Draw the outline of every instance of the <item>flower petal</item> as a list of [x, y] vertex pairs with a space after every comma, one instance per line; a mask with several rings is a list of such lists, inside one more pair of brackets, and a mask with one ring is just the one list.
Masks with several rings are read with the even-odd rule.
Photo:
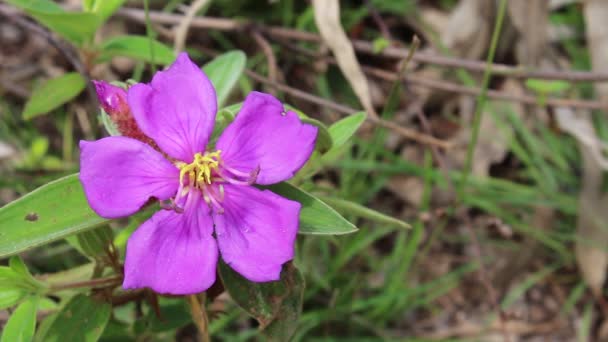
[[162, 150], [171, 156], [185, 162], [191, 162], [195, 153], [204, 151], [213, 128], [217, 106], [216, 93], [210, 81], [197, 65], [191, 61], [186, 53], [181, 53], [176, 60], [167, 70], [156, 73], [150, 84], [139, 83], [128, 89], [128, 101], [132, 112], [140, 128], [145, 134], [153, 139]]
[[80, 141], [81, 157], [80, 155], [81, 168], [79, 177], [83, 185], [85, 194], [92, 209], [101, 216], [107, 218], [114, 218], [127, 216], [136, 212], [153, 196], [163, 201], [174, 195], [179, 185], [179, 170], [149, 145], [134, 139], [116, 136], [104, 138], [96, 141]]
[[298, 222], [301, 203], [288, 200], [267, 190], [263, 191], [253, 187], [226, 184], [224, 188], [225, 197], [222, 203], [224, 210], [221, 214], [214, 212], [214, 219], [216, 235], [223, 260], [235, 270], [249, 280], [259, 282], [279, 280], [282, 265], [293, 258], [294, 252], [294, 244], [298, 228]]
[[222, 151], [222, 159], [227, 166], [242, 172], [250, 173], [259, 168], [256, 184], [273, 184], [291, 178], [305, 163], [309, 158], [314, 148], [317, 132], [317, 127], [302, 123], [295, 112], [285, 112], [282, 105], [277, 99], [270, 95], [253, 91], [247, 97], [239, 113], [235, 119], [225, 130], [218, 140], [216, 148]]
[[174, 211], [164, 210], [158, 212], [140, 226], [128, 240], [125, 264], [125, 276], [123, 284], [124, 289], [148, 287], [159, 293], [165, 293], [179, 295], [199, 293], [207, 289], [215, 282], [218, 253], [217, 245], [212, 236], [213, 224], [209, 209], [199, 200], [199, 206], [180, 214]]

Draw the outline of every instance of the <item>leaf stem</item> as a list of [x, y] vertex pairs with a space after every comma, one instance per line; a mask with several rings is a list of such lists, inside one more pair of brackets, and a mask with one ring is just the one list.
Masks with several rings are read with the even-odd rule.
[[150, 61], [151, 67], [153, 74], [157, 71], [156, 67], [154, 49], [154, 40], [155, 40], [152, 26], [151, 25], [149, 6], [149, 0], [144, 0], [145, 21], [146, 31], [147, 36], [149, 41], [150, 52], [150, 56], [151, 60]]
[[200, 337], [202, 342], [210, 342], [210, 339], [208, 325], [208, 319], [206, 310], [204, 306], [206, 298], [206, 294], [202, 293], [200, 302], [197, 294], [187, 296], [189, 305], [190, 305], [192, 318], [198, 329]]
[[483, 76], [481, 91], [477, 99], [477, 106], [474, 114], [471, 140], [468, 146], [467, 151], [465, 165], [462, 178], [458, 188], [458, 194], [462, 202], [465, 197], [464, 190], [468, 182], [468, 179], [471, 172], [474, 153], [478, 140], [483, 111], [487, 97], [488, 90], [490, 79], [492, 75], [492, 63], [494, 59], [506, 11], [507, 1], [505, 0], [501, 0], [499, 6], [495, 25], [486, 62], [486, 67]]
[[59, 284], [51, 285], [48, 292], [54, 292], [71, 289], [87, 287], [99, 287], [117, 285], [122, 282], [122, 276], [112, 276], [114, 277], [102, 278], [98, 278], [85, 281]]

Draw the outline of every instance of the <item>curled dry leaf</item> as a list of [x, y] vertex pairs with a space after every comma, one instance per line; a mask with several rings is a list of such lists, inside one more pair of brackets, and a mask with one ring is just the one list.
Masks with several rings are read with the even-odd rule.
[[601, 193], [602, 171], [608, 169], [608, 161], [602, 155], [601, 151], [605, 146], [596, 135], [589, 113], [581, 113], [577, 116], [570, 108], [557, 108], [555, 113], [559, 127], [572, 135], [578, 140], [583, 163], [582, 168], [582, 187], [579, 199], [579, 206], [577, 224], [577, 236], [575, 252], [578, 265], [585, 280], [595, 295], [600, 295], [606, 275], [606, 266], [608, 266], [608, 255], [605, 248], [608, 244], [608, 230], [605, 225], [608, 221], [608, 213], [605, 209], [608, 204], [608, 196]]
[[548, 0], [537, 0], [533, 1], [523, 0], [513, 0], [508, 2], [508, 7], [509, 17], [518, 32], [519, 38], [516, 42], [516, 52], [518, 60], [523, 64], [528, 65], [538, 65], [542, 56], [546, 50], [547, 38], [548, 7], [549, 5]]
[[[602, 171], [608, 169], [608, 161], [604, 157], [601, 151], [607, 147], [597, 136], [589, 113], [581, 113], [577, 116], [571, 109], [558, 108], [556, 115], [558, 125], [563, 129], [578, 139], [583, 162], [582, 188], [579, 201], [579, 209], [577, 227], [577, 240], [575, 249], [577, 262], [586, 282], [596, 296], [602, 296], [602, 289], [606, 276], [606, 266], [608, 266], [608, 254], [605, 247], [608, 243], [608, 230], [606, 226], [608, 219], [608, 214], [605, 209], [608, 202], [608, 195], [601, 193]], [[608, 16], [608, 2], [601, 0], [590, 0], [583, 3], [587, 37], [591, 53], [593, 71], [607, 70], [605, 62], [608, 58], [608, 36], [604, 19]], [[597, 83], [595, 87], [598, 96], [603, 100], [608, 99], [608, 84]]]
[[468, 58], [477, 59], [485, 53], [489, 44], [491, 32], [493, 25], [493, 16], [494, 6], [493, 1], [481, 0], [461, 0], [451, 14], [447, 24], [441, 34], [442, 43], [447, 47], [456, 55]]
[[0, 142], [0, 160], [5, 159], [7, 159], [15, 155], [15, 150], [9, 145], [8, 144], [1, 141]]
[[373, 107], [368, 82], [357, 60], [351, 43], [343, 29], [340, 22], [340, 8], [338, 0], [313, 0], [315, 19], [316, 24], [324, 41], [329, 47], [334, 55], [342, 72], [350, 84], [362, 105], [368, 114], [375, 116], [377, 115]]

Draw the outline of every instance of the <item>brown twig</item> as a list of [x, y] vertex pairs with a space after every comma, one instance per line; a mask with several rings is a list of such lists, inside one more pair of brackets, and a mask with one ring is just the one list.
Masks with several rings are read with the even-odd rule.
[[87, 287], [93, 288], [94, 287], [100, 287], [115, 286], [119, 285], [122, 281], [122, 276], [113, 276], [115, 277], [102, 278], [98, 278], [79, 282], [75, 282], [60, 284], [55, 284], [51, 286], [50, 291], [53, 292], [71, 289]]
[[208, 319], [206, 310], [205, 305], [205, 293], [201, 294], [202, 299], [200, 302], [197, 294], [187, 296], [189, 305], [191, 309], [191, 313], [193, 320], [197, 327], [201, 341], [205, 342], [209, 342], [210, 340], [208, 328]]
[[[321, 106], [329, 108], [343, 114], [352, 114], [358, 112], [356, 109], [324, 99], [295, 88], [280, 83], [274, 82], [250, 70], [245, 70], [246, 74], [253, 79], [257, 81], [268, 85], [296, 97]], [[426, 145], [433, 145], [443, 149], [451, 149], [450, 143], [405, 127], [400, 126], [393, 122], [370, 116], [366, 116], [366, 120], [374, 124], [391, 130], [404, 137]]]
[[[192, 20], [191, 27], [196, 28], [212, 29], [224, 31], [243, 31], [255, 26], [264, 33], [274, 37], [280, 37], [292, 40], [315, 42], [322, 42], [321, 36], [313, 33], [280, 27], [255, 24], [250, 22], [224, 18], [202, 17], [197, 17]], [[550, 80], [561, 80], [573, 82], [601, 82], [608, 81], [608, 72], [569, 71], [547, 70], [534, 70], [530, 68], [494, 63], [492, 65], [493, 74], [517, 78], [532, 78]], [[461, 68], [474, 72], [483, 72], [486, 65], [485, 61], [463, 59], [455, 57], [442, 56], [432, 52], [420, 51], [413, 56], [414, 61], [446, 67]], [[388, 58], [401, 59], [405, 58], [408, 52], [408, 48], [389, 47], [378, 53], [374, 52], [373, 44], [367, 41], [359, 40], [352, 40], [353, 47], [359, 52], [377, 55]], [[164, 24], [175, 24], [183, 21], [183, 15], [163, 13], [156, 11], [150, 11], [150, 19], [154, 22]], [[145, 21], [144, 11], [132, 8], [121, 8], [115, 15], [128, 18], [141, 23]]]
[[381, 16], [373, 4], [370, 0], [365, 0], [366, 4], [368, 8], [369, 12], [381, 33], [384, 38], [389, 41], [392, 41], [392, 37], [390, 31], [388, 27], [383, 20]]
[[[404, 81], [414, 84], [435, 89], [446, 91], [476, 96], [481, 93], [481, 89], [465, 86], [452, 82], [444, 80], [436, 80], [415, 76], [408, 75], [404, 77]], [[553, 107], [569, 107], [583, 109], [600, 110], [604, 110], [608, 109], [608, 103], [604, 103], [599, 101], [592, 101], [573, 99], [566, 99], [550, 98], [545, 100], [544, 104]], [[539, 105], [539, 101], [537, 97], [526, 95], [516, 95], [494, 90], [487, 90], [487, 97], [496, 100], [500, 100], [516, 102], [532, 105]], [[394, 81], [398, 75], [378, 68], [364, 66], [363, 68], [369, 75], [389, 81]]]
[[277, 62], [274, 53], [270, 44], [259, 31], [255, 30], [252, 33], [253, 38], [260, 47], [262, 51], [266, 57], [268, 65], [268, 79], [273, 82], [277, 82], [278, 80], [277, 76], [278, 72]]
[[[535, 70], [496, 63], [492, 64], [493, 74], [518, 78], [534, 78], [552, 80], [563, 80], [575, 82], [584, 81], [590, 81], [595, 82], [608, 81], [608, 72], [559, 71]], [[483, 72], [486, 62], [441, 56], [427, 52], [416, 52], [411, 59], [421, 63], [437, 64], [441, 66], [462, 68], [476, 72]], [[472, 95], [476, 96], [482, 91], [478, 88], [473, 88], [442, 80], [433, 80], [415, 76], [406, 76], [405, 81], [432, 88], [446, 91]], [[193, 19], [191, 26], [199, 28], [208, 28], [225, 31], [239, 31], [251, 27], [250, 23], [229, 19], [205, 17], [198, 17]], [[275, 37], [315, 42], [320, 42], [321, 38], [317, 34], [279, 27], [265, 26], [259, 26], [255, 27], [268, 35]], [[552, 98], [547, 100], [545, 104], [553, 107], [561, 106], [584, 109], [599, 110], [604, 110], [608, 109], [608, 104], [597, 101]], [[538, 99], [533, 96], [520, 96], [493, 90], [488, 90], [487, 96], [492, 99], [518, 102], [533, 105], [538, 105]], [[184, 16], [157, 12], [150, 12], [150, 19], [159, 23], [168, 24], [181, 20]], [[404, 48], [389, 47], [378, 54], [385, 57], [402, 59], [407, 57], [408, 50]], [[395, 79], [396, 74], [380, 69], [363, 66], [363, 71], [373, 76], [391, 81]], [[124, 8], [118, 11], [119, 15], [143, 22], [144, 18], [143, 10]], [[371, 43], [359, 40], [353, 40], [353, 45], [359, 52], [373, 53], [373, 47]], [[335, 63], [332, 57], [327, 57], [330, 62]]]
[[176, 53], [181, 52], [184, 48], [188, 32], [192, 22], [196, 15], [199, 10], [208, 4], [209, 0], [195, 0], [188, 8], [182, 21], [178, 23], [175, 29], [175, 34], [174, 49]]
[[[446, 80], [434, 79], [412, 75], [406, 75], [402, 78], [407, 83], [444, 91], [476, 96], [481, 93], [481, 89], [476, 87], [469, 87]], [[597, 101], [571, 99], [549, 98], [543, 102], [545, 106], [558, 107], [567, 107], [583, 109], [600, 110], [604, 110], [608, 109], [608, 103]], [[487, 97], [496, 100], [515, 102], [532, 105], [540, 105], [537, 97], [526, 95], [516, 95], [494, 90], [488, 90]], [[322, 59], [332, 64], [337, 64], [336, 60], [330, 56], [321, 55], [315, 52], [290, 43], [279, 38], [278, 43], [285, 46], [301, 55], [305, 55], [317, 59]], [[362, 65], [363, 71], [368, 75], [390, 82], [394, 82], [399, 76], [395, 73], [378, 68]]]

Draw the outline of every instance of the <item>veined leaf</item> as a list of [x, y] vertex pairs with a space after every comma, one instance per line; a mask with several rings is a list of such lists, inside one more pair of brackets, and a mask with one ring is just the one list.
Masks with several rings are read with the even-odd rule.
[[221, 261], [218, 269], [224, 285], [236, 303], [260, 322], [260, 328], [268, 341], [289, 341], [295, 331], [302, 308], [304, 285], [304, 280], [301, 274], [292, 263], [284, 264], [280, 280], [272, 282], [260, 283], [250, 282]]
[[82, 254], [93, 259], [100, 258], [104, 258], [107, 254], [105, 253], [110, 243], [113, 239], [113, 233], [110, 227], [106, 225], [100, 227], [82, 232], [78, 234], [69, 236], [65, 240]]
[[96, 30], [102, 22], [99, 16], [89, 13], [64, 11], [60, 6], [51, 1], [45, 0], [7, 0], [7, 2], [21, 9], [54, 32], [79, 46], [88, 41], [91, 40]]
[[79, 341], [86, 342], [96, 342], [104, 331], [105, 327], [109, 320], [111, 312], [111, 306], [107, 303], [96, 301], [84, 295], [77, 295], [68, 302], [52, 321], [44, 336], [36, 336], [41, 340], [47, 342]]
[[126, 1], [124, 0], [83, 0], [83, 7], [86, 11], [94, 13], [99, 16], [101, 21], [105, 21], [109, 17]]
[[335, 235], [351, 233], [357, 231], [357, 227], [348, 221], [332, 208], [319, 199], [312, 195], [288, 183], [284, 182], [266, 187], [270, 190], [286, 198], [299, 202], [302, 206], [300, 214], [299, 229], [299, 233], [304, 234], [331, 234]]
[[357, 203], [338, 198], [326, 197], [321, 198], [336, 210], [346, 212], [355, 216], [365, 218], [383, 224], [395, 226], [406, 229], [410, 229], [412, 227], [407, 223]]
[[528, 79], [525, 83], [526, 87], [538, 93], [551, 94], [558, 94], [567, 90], [573, 86], [569, 82], [565, 81], [557, 80], [548, 80], [532, 79]]
[[352, 137], [362, 124], [365, 120], [366, 116], [365, 112], [358, 112], [342, 119], [336, 122], [329, 127], [328, 130], [333, 142], [333, 147], [337, 148], [343, 145]]
[[67, 73], [59, 77], [49, 80], [41, 86], [35, 90], [25, 106], [23, 113], [23, 119], [28, 120], [40, 115], [47, 113], [71, 100], [79, 94], [86, 86], [86, 80], [78, 73]]
[[244, 70], [246, 61], [246, 56], [241, 50], [236, 50], [227, 52], [215, 58], [203, 66], [202, 69], [207, 76], [211, 81], [216, 90], [218, 103], [218, 108], [221, 108], [230, 94], [232, 90], [237, 83]]
[[38, 297], [32, 297], [20, 304], [10, 317], [6, 325], [3, 330], [0, 342], [31, 342], [34, 335], [36, 321], [36, 316]]
[[[152, 63], [167, 65], [172, 63], [175, 59], [175, 55], [171, 48], [155, 40], [150, 41], [149, 37], [130, 35], [126, 35], [122, 36], [114, 37], [105, 41], [101, 48], [101, 52], [97, 60], [100, 61], [105, 61], [116, 56], [123, 56]], [[152, 60], [150, 45], [151, 41], [154, 54], [154, 60]]]
[[10, 203], [0, 209], [0, 258], [15, 254], [65, 237], [71, 234], [78, 233], [97, 226], [108, 221], [98, 216], [91, 210], [86, 199], [77, 173], [49, 183]]
[[27, 295], [28, 293], [20, 289], [7, 289], [3, 287], [0, 290], [0, 310], [8, 308], [14, 305]]
[[365, 120], [366, 116], [365, 112], [358, 112], [340, 120], [331, 125], [328, 130], [332, 139], [333, 145], [331, 149], [321, 156], [321, 161], [320, 165], [327, 165], [332, 163], [340, 158], [348, 148], [347, 142], [349, 141]]

